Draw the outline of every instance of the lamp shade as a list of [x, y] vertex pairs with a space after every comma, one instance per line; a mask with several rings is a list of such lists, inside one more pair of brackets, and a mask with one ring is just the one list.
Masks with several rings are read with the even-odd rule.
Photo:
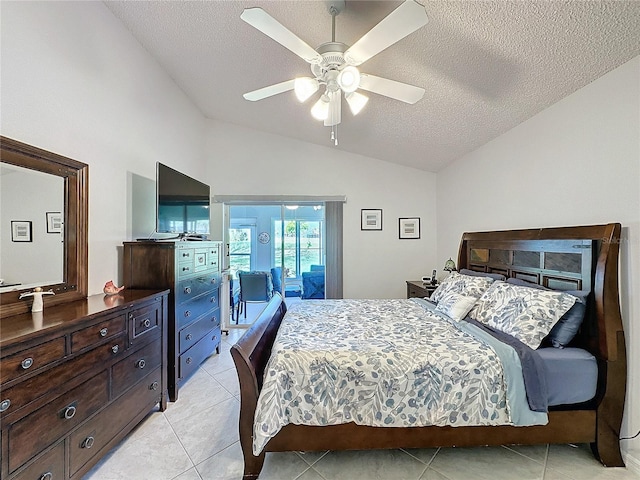
[[294, 91], [297, 98], [301, 102], [305, 102], [309, 98], [317, 91], [319, 87], [319, 83], [316, 79], [308, 77], [300, 77], [295, 79], [294, 84]]
[[345, 94], [345, 98], [349, 106], [351, 111], [354, 116], [358, 114], [364, 107], [368, 101], [368, 97], [358, 92], [351, 92]]
[[347, 66], [341, 70], [337, 77], [337, 82], [340, 88], [346, 93], [353, 92], [359, 87], [360, 81], [360, 74], [357, 68], [353, 66]]
[[321, 121], [328, 119], [329, 107], [329, 98], [325, 93], [321, 97], [314, 105], [311, 109], [311, 113], [314, 118]]
[[453, 261], [451, 257], [445, 262], [444, 269], [442, 270], [446, 271], [451, 272], [456, 270], [456, 266], [454, 261]]

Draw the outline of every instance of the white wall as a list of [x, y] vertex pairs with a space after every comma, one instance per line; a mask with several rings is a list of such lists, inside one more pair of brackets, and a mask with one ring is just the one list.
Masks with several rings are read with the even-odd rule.
[[0, 2], [1, 16], [0, 50], [2, 62], [1, 79], [2, 110], [1, 134], [6, 136], [89, 164], [89, 293], [100, 293], [105, 282], [111, 279], [117, 281], [120, 269], [119, 248], [124, 240], [148, 234], [149, 224], [153, 229], [153, 218], [136, 218], [132, 206], [137, 199], [137, 186], [146, 190], [145, 198], [154, 193], [156, 160], [192, 175], [201, 177], [204, 172], [204, 120], [201, 114], [159, 66], [101, 2]]
[[[430, 173], [336, 150], [329, 146], [318, 146], [217, 121], [209, 121], [207, 137], [208, 179], [214, 195], [346, 195], [347, 201], [344, 206], [344, 298], [403, 298], [406, 294], [406, 280], [417, 280], [437, 266], [435, 262], [436, 239], [435, 174]], [[362, 208], [378, 208], [383, 210], [383, 231], [360, 231], [360, 217]], [[398, 221], [399, 217], [421, 217], [421, 239], [399, 240], [398, 235]]]
[[[628, 361], [628, 389], [622, 436], [633, 436], [640, 427], [640, 56], [636, 58], [555, 104], [529, 120], [439, 172], [437, 181], [438, 221], [438, 261], [441, 265], [447, 257], [456, 255], [461, 234], [465, 231], [580, 225], [620, 222], [623, 226], [620, 262], [621, 307], [626, 337]], [[636, 468], [640, 467], [640, 438], [630, 441], [622, 441], [622, 448]]]

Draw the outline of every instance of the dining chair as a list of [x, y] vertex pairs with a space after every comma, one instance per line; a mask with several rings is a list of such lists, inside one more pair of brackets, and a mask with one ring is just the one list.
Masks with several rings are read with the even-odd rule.
[[[238, 272], [240, 287], [240, 301], [244, 310], [244, 319], [247, 315], [247, 302], [261, 303], [268, 302], [273, 295], [273, 284], [270, 272], [258, 271], [252, 271], [250, 272]], [[238, 323], [239, 314], [236, 318], [236, 323]]]

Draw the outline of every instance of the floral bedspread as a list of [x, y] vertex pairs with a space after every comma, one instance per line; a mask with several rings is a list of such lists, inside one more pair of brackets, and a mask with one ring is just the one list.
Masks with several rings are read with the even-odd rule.
[[419, 302], [409, 299], [347, 300], [309, 300], [293, 304], [283, 320], [275, 341], [267, 368], [255, 415], [253, 450], [257, 456], [269, 440], [286, 424], [328, 425], [352, 422], [363, 425], [397, 427], [444, 425], [454, 426], [511, 424], [503, 366], [494, 349], [456, 326], [456, 322], [448, 321], [424, 308]]

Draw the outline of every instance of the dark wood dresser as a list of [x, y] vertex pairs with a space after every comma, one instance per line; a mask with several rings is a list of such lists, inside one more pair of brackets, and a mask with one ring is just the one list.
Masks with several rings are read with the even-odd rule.
[[221, 272], [221, 243], [210, 241], [153, 241], [124, 242], [124, 284], [129, 288], [170, 288], [168, 322], [168, 384], [169, 400], [177, 401], [179, 387], [213, 351], [219, 352], [221, 336], [220, 296]]
[[167, 338], [165, 320], [168, 302], [168, 291], [140, 291], [126, 290], [115, 296], [96, 295], [61, 305], [45, 306], [44, 312], [21, 314], [2, 318], [0, 328], [0, 380], [1, 478], [9, 480], [36, 480], [79, 479], [102, 457], [121, 440], [159, 403], [161, 411], [166, 408], [167, 397], [166, 364]]

